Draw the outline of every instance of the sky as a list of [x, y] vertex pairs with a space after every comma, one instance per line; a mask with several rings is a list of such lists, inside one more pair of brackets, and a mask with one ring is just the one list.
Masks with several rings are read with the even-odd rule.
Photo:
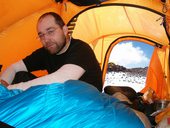
[[130, 68], [143, 67], [143, 68], [148, 66], [150, 61], [150, 58], [152, 54], [153, 50], [153, 46], [151, 46], [147, 44], [141, 42], [133, 41], [125, 41], [116, 45], [112, 50], [109, 60], [109, 62], [112, 62], [118, 65], [125, 66], [123, 67]]

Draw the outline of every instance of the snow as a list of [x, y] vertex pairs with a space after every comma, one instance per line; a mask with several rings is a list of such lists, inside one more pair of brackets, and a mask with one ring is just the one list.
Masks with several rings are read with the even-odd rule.
[[146, 77], [144, 76], [142, 76], [138, 74], [134, 75], [135, 74], [131, 74], [127, 72], [115, 72], [111, 71], [113, 72], [108, 72], [106, 75], [105, 79], [104, 86], [105, 87], [109, 85], [110, 86], [128, 86], [132, 88], [137, 92], [139, 92], [143, 89], [145, 85]]

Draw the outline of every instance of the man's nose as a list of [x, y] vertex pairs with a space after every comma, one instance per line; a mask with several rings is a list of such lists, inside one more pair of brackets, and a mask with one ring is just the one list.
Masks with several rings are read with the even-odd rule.
[[45, 34], [43, 38], [44, 43], [45, 42], [48, 42], [50, 38], [51, 37], [47, 34]]

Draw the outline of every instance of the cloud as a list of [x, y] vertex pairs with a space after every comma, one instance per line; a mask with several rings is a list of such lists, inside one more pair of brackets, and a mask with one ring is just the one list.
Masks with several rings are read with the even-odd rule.
[[144, 51], [139, 47], [134, 47], [132, 42], [127, 42], [129, 43], [120, 43], [115, 46], [112, 50], [109, 60], [109, 62], [114, 62], [116, 64], [123, 66], [127, 68], [141, 67], [145, 67], [148, 66], [150, 60], [151, 59], [146, 57], [148, 56], [146, 56]]

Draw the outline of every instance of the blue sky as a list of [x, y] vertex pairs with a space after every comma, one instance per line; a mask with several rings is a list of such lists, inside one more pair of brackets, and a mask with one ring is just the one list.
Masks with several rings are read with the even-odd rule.
[[109, 62], [114, 62], [116, 64], [123, 66], [127, 68], [143, 67], [147, 67], [150, 61], [150, 58], [152, 54], [153, 50], [153, 46], [151, 46], [147, 44], [141, 42], [133, 41], [125, 41], [116, 45], [113, 49], [109, 59]]

